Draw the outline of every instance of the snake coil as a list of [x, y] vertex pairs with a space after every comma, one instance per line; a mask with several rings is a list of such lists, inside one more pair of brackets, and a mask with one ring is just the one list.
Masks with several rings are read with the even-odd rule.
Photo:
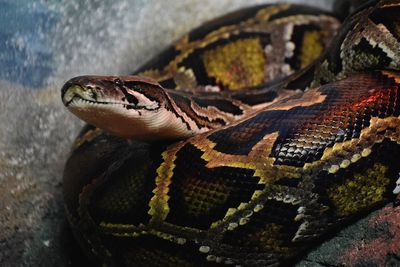
[[69, 80], [62, 89], [62, 100], [69, 110], [88, 123], [76, 139], [64, 173], [64, 192], [67, 215], [75, 236], [86, 253], [95, 263], [113, 266], [286, 266], [293, 263], [323, 237], [361, 215], [395, 199], [400, 191], [399, 179], [400, 131], [400, 0], [372, 0], [355, 10], [342, 24], [335, 16], [311, 7], [287, 4], [265, 5], [241, 10], [199, 27], [177, 41], [163, 53], [137, 71], [135, 76], [81, 76]]

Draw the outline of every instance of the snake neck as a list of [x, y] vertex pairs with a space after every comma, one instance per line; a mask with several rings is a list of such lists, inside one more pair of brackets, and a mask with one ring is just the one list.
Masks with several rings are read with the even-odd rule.
[[341, 29], [332, 41], [330, 46], [312, 68], [311, 74], [306, 74], [310, 77], [312, 77], [310, 85], [312, 87], [343, 79], [357, 72], [374, 69], [389, 70], [400, 70], [400, 18], [398, 15], [400, 12], [400, 3], [397, 1], [370, 1], [358, 6], [354, 13], [345, 20]]

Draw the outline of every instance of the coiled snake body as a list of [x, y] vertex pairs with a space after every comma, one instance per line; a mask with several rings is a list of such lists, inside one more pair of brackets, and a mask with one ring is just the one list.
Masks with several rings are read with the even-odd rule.
[[339, 29], [340, 22], [333, 16], [313, 8], [286, 4], [261, 6], [240, 11], [203, 26], [179, 40], [164, 53], [138, 71], [138, 76], [83, 76], [70, 79], [62, 89], [62, 101], [74, 114], [88, 122], [76, 140], [64, 172], [64, 194], [67, 213], [73, 232], [84, 250], [95, 262], [113, 266], [214, 266], [229, 265], [252, 266], [285, 266], [299, 258], [323, 236], [360, 215], [396, 198], [399, 191], [400, 116], [400, 1], [375, 1], [363, 5], [348, 17]]

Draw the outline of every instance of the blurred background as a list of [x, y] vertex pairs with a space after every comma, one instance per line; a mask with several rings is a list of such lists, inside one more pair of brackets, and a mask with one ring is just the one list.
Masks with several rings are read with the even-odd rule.
[[[64, 82], [74, 76], [86, 74], [129, 74], [187, 31], [214, 17], [243, 7], [273, 1], [241, 0], [192, 0], [188, 1], [176, 0], [87, 1], [71, 0], [0, 0], [0, 198], [0, 266], [75, 266], [80, 256], [68, 231], [63, 209], [62, 194], [62, 170], [72, 141], [83, 124], [64, 109], [60, 99], [60, 89]], [[332, 8], [333, 0], [286, 1], [300, 2], [327, 9]], [[308, 266], [305, 260], [302, 266]]]

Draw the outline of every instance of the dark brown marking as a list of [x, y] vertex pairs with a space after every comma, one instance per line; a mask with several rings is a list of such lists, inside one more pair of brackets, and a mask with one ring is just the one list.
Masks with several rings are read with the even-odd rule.
[[188, 115], [196, 124], [199, 129], [204, 128], [202, 127], [207, 127], [211, 129], [216, 128], [217, 125], [222, 126], [223, 126], [227, 123], [225, 121], [219, 118], [213, 119], [211, 119], [205, 116], [198, 114], [192, 109], [191, 104], [192, 103], [190, 99], [177, 93], [170, 91], [169, 94], [171, 97], [182, 111]]
[[386, 76], [379, 72], [372, 72], [368, 74], [359, 74], [339, 82], [323, 86], [318, 90], [327, 97], [324, 102], [304, 107], [294, 107], [288, 110], [278, 110], [279, 104], [274, 106], [274, 110], [267, 110], [259, 113], [253, 117], [231, 127], [210, 134], [208, 138], [216, 143], [215, 150], [228, 154], [239, 155], [248, 155], [254, 146], [268, 134], [278, 131], [280, 135], [275, 142], [271, 156], [276, 158], [275, 164], [279, 164], [295, 166], [302, 166], [306, 163], [320, 159], [325, 149], [336, 143], [358, 137], [362, 129], [368, 126], [371, 116], [382, 118], [392, 115], [399, 114], [399, 106], [392, 104], [400, 102], [399, 89], [393, 79]]
[[[240, 168], [224, 167], [209, 168], [205, 167], [207, 162], [201, 158], [203, 153], [191, 144], [186, 144], [176, 155], [174, 174], [172, 178], [169, 194], [170, 198], [169, 203], [170, 211], [166, 219], [167, 222], [183, 226], [193, 227], [203, 229], [208, 229], [212, 222], [223, 218], [229, 208], [236, 207], [242, 202], [246, 202], [250, 200], [255, 190], [260, 190], [265, 186], [258, 183], [259, 177], [253, 177], [254, 171]], [[191, 159], [191, 165], [186, 164], [189, 159]]]

